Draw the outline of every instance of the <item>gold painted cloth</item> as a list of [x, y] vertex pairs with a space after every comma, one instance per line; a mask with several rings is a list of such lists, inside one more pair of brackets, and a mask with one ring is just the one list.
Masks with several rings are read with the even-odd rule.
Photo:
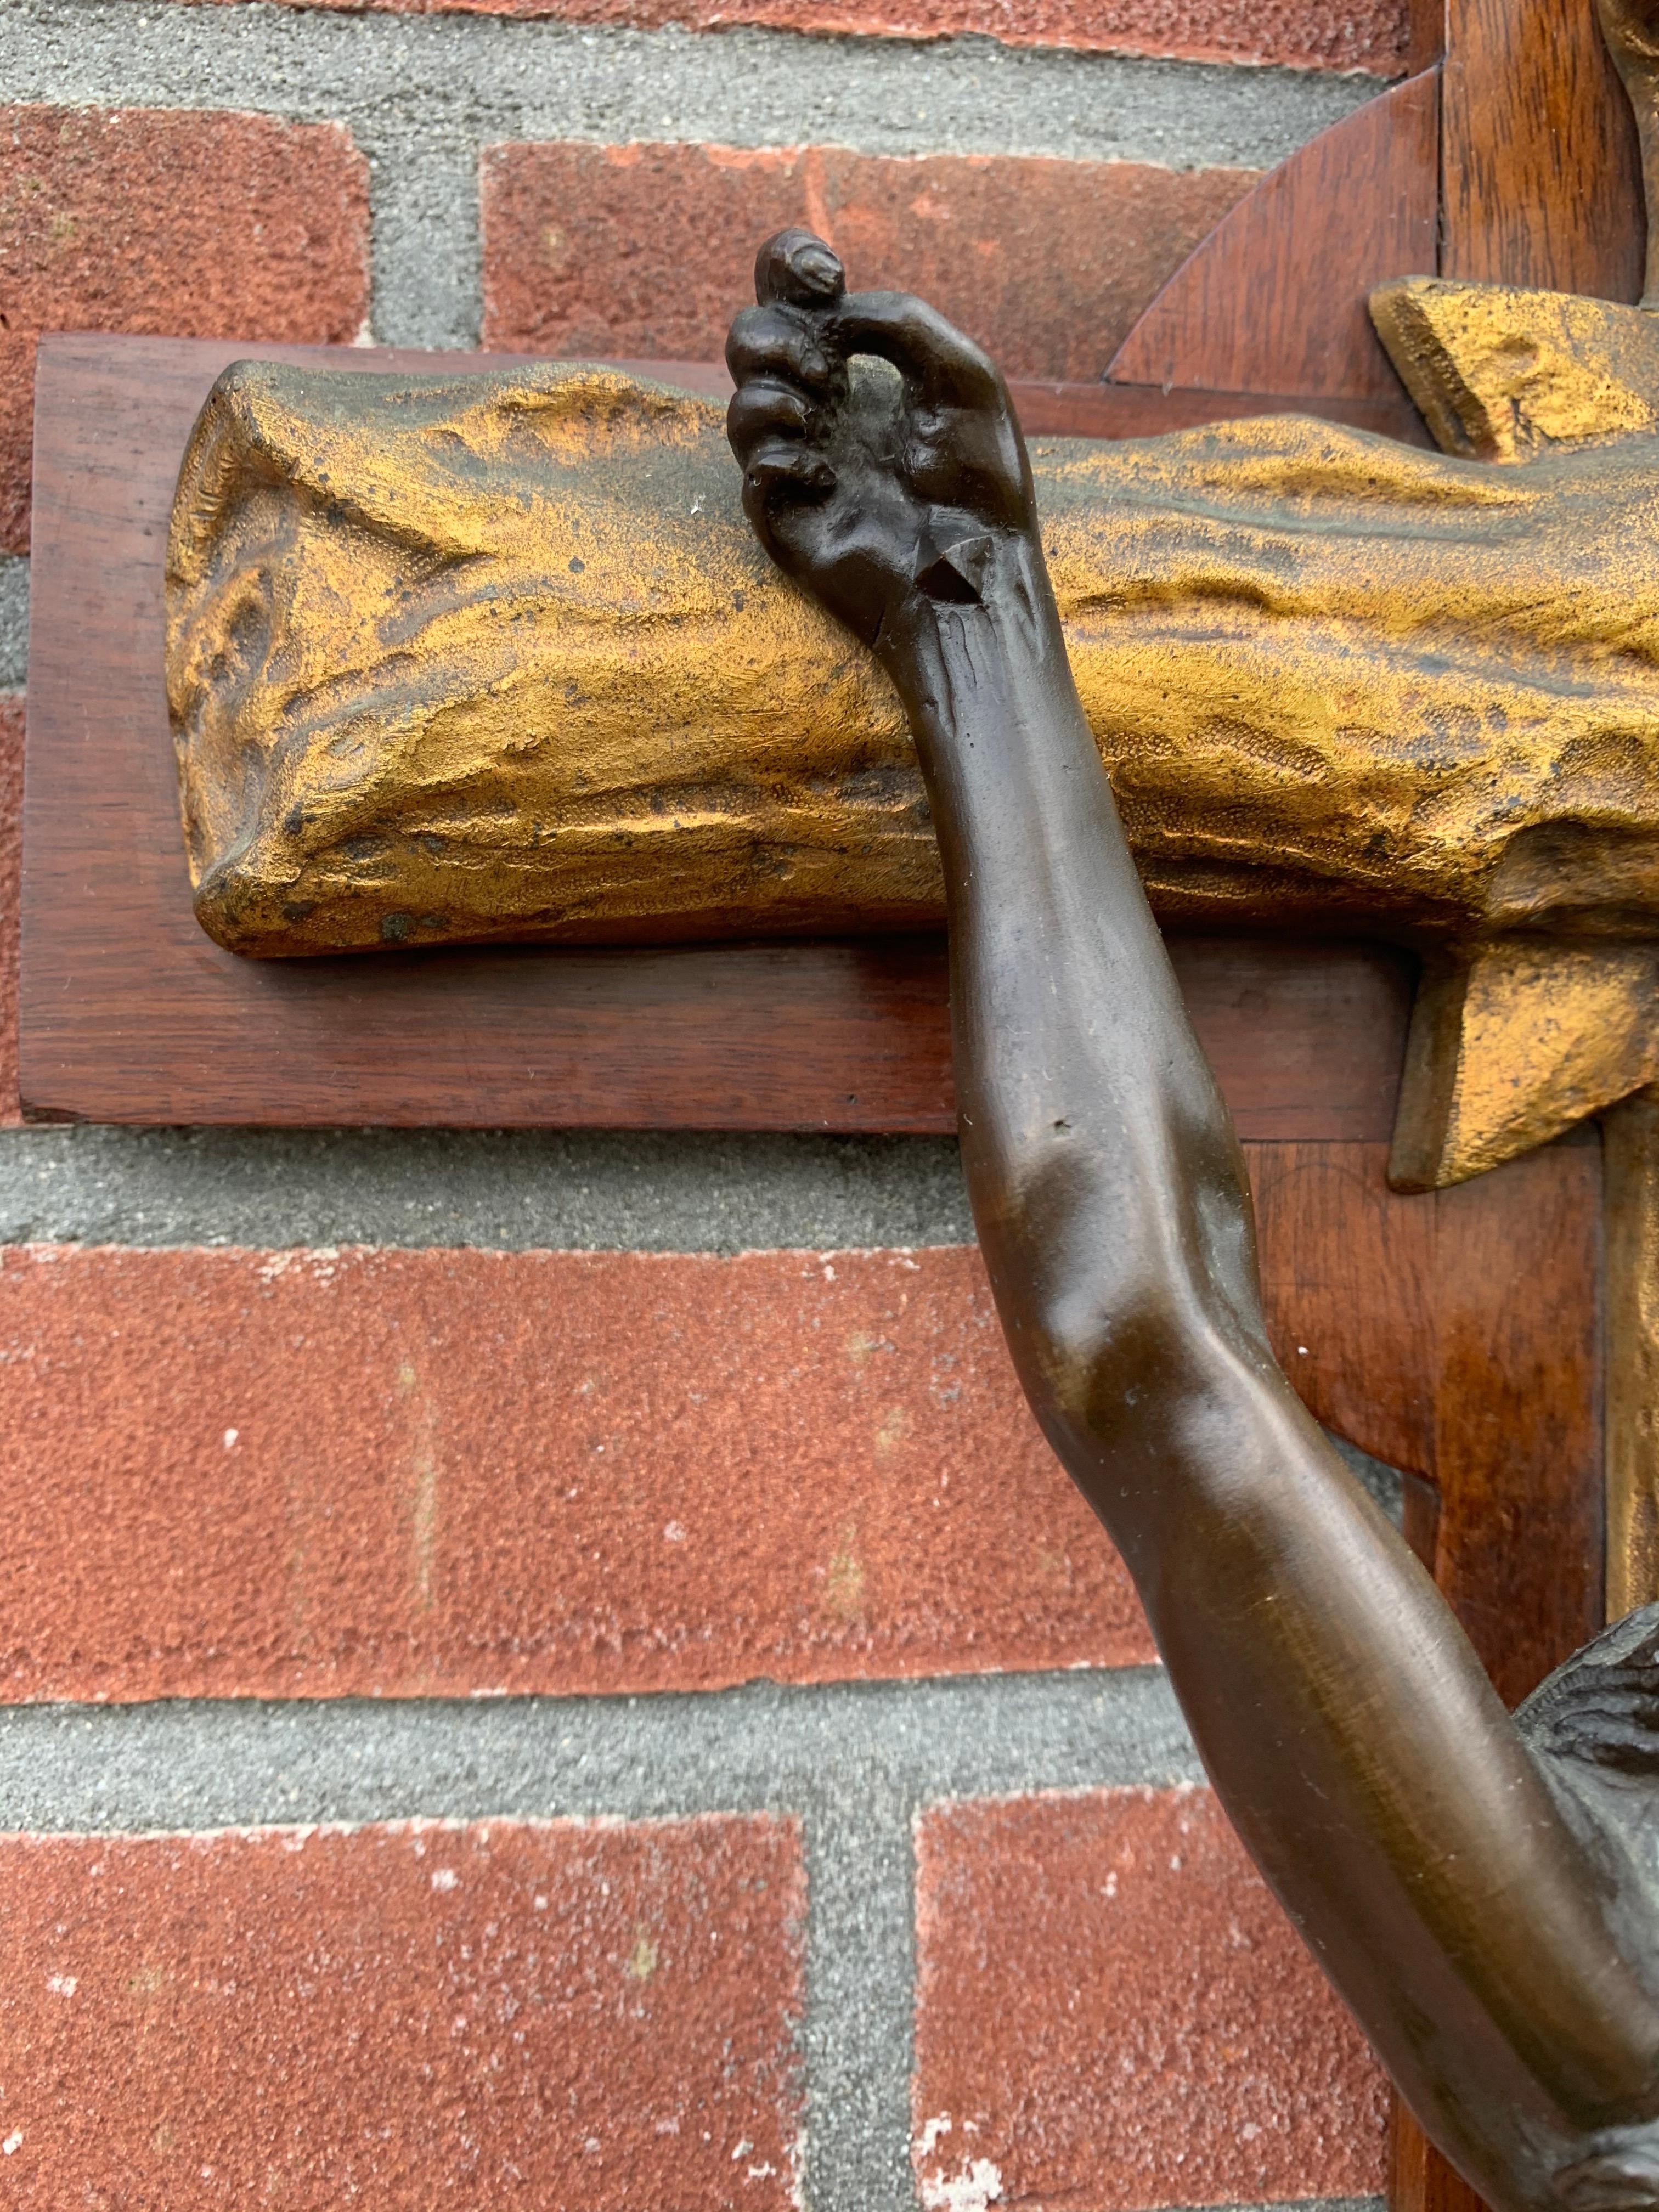
[[[896, 699], [872, 660], [770, 567], [746, 530], [718, 406], [599, 368], [547, 366], [425, 381], [245, 362], [220, 380], [180, 476], [168, 562], [168, 684], [198, 915], [222, 945], [262, 956], [479, 939], [617, 939], [934, 926], [944, 900], [922, 790]], [[1076, 676], [1159, 915], [1185, 923], [1352, 926], [1467, 949], [1499, 933], [1638, 939], [1654, 933], [1659, 439], [1642, 434], [1499, 470], [1305, 418], [1276, 417], [1117, 444], [1037, 440], [1031, 452], [1046, 542]]]

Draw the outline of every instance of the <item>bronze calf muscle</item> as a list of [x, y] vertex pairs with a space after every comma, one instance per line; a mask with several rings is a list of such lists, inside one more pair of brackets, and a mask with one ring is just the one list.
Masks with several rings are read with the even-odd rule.
[[890, 293], [847, 296], [830, 250], [804, 233], [785, 233], [761, 252], [757, 306], [732, 325], [731, 441], [744, 471], [744, 510], [772, 557], [872, 648], [902, 700], [924, 775], [944, 863], [963, 1150], [980, 1237], [1018, 1373], [1042, 1427], [1129, 1564], [1211, 1777], [1252, 1854], [1437, 2143], [1496, 2205], [1593, 2212], [1659, 2203], [1659, 1869], [1654, 1830], [1659, 1607], [1591, 1645], [1511, 1723], [1431, 1581], [1347, 1476], [1271, 1357], [1260, 1310], [1249, 1202], [1231, 1123], [1187, 1020], [1073, 684], [1034, 520], [1030, 468], [1003, 384], [989, 361], [921, 302]]

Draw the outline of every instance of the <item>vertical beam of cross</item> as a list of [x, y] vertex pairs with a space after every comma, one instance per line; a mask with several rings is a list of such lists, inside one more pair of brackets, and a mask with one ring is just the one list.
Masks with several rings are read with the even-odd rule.
[[1634, 302], [1643, 291], [1645, 231], [1636, 130], [1626, 98], [1607, 52], [1593, 0], [1448, 0], [1443, 99], [1443, 276], [1572, 292]]

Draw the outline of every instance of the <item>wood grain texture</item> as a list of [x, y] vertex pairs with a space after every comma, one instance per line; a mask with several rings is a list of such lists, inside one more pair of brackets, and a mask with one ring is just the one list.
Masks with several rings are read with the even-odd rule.
[[[1591, 1133], [1568, 1139], [1452, 1190], [1408, 1196], [1387, 1189], [1384, 1149], [1360, 1143], [1285, 1143], [1247, 1147], [1258, 1219], [1265, 1303], [1274, 1348], [1304, 1401], [1322, 1421], [1377, 1457], [1431, 1481], [1437, 1498], [1431, 1564], [1500, 1692], [1514, 1705], [1601, 1626], [1601, 1152]], [[1431, 1534], [1419, 1499], [1412, 1534]]]
[[1408, 75], [1419, 73], [1442, 59], [1445, 50], [1446, 0], [1410, 0], [1409, 15], [1410, 27], [1405, 68]]
[[1394, 88], [1322, 133], [1265, 177], [1189, 256], [1142, 315], [1111, 364], [1109, 378], [1124, 383], [1337, 395], [1397, 402], [1402, 389], [1370, 322], [1365, 300], [1385, 278], [1436, 273], [1438, 191], [1438, 72], [1431, 69]]
[[[37, 416], [36, 507], [26, 792], [20, 1060], [25, 1109], [36, 1117], [149, 1122], [947, 1130], [954, 1127], [943, 947], [935, 939], [592, 950], [485, 949], [297, 963], [247, 963], [220, 951], [197, 927], [191, 908], [162, 680], [162, 559], [178, 458], [211, 380], [243, 348], [205, 343], [61, 337], [43, 342]], [[1188, 942], [1176, 953], [1199, 1025], [1246, 1134], [1384, 1138], [1391, 1123], [1410, 987], [1409, 963], [1386, 951], [1350, 945]], [[337, 349], [287, 355], [349, 368], [452, 371], [479, 358]]]
[[1504, 1699], [1512, 1705], [1602, 1626], [1603, 1528], [1601, 1413], [1601, 1155], [1593, 1131], [1524, 1158], [1437, 1196], [1435, 1480], [1442, 1500], [1435, 1573]]
[[1434, 1474], [1436, 1320], [1433, 1301], [1436, 1208], [1434, 1194], [1401, 1195], [1387, 1188], [1385, 1146], [1305, 1141], [1246, 1147], [1257, 1218], [1265, 1305], [1271, 1341], [1301, 1396], [1322, 1422], [1381, 1461], [1430, 1479]]
[[1607, 1615], [1610, 1622], [1659, 1597], [1659, 1094], [1649, 1090], [1630, 1098], [1603, 1117], [1607, 1255]]
[[1485, 2202], [1429, 2142], [1406, 2106], [1395, 2097], [1391, 2117], [1389, 2202], [1391, 2212], [1486, 2212]]
[[1443, 96], [1443, 222], [1441, 274], [1635, 301], [1643, 287], [1646, 233], [1637, 135], [1630, 107], [1604, 44], [1592, 0], [1449, 0]]

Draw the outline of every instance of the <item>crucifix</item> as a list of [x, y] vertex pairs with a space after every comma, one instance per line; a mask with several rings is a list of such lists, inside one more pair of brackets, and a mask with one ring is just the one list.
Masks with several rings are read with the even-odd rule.
[[[1376, 282], [1424, 270], [1424, 257], [1405, 245], [1420, 246], [1425, 209], [1431, 216], [1436, 101], [1444, 100], [1439, 125], [1444, 180], [1443, 276], [1486, 276], [1590, 295], [1634, 291], [1639, 232], [1631, 187], [1636, 172], [1615, 85], [1603, 61], [1589, 12], [1536, 8], [1523, 19], [1515, 10], [1455, 9], [1441, 85], [1431, 70], [1310, 149], [1233, 216], [1150, 312], [1115, 368], [1119, 382], [1093, 399], [1092, 428], [1103, 428], [1114, 408], [1137, 428], [1188, 418], [1237, 415], [1262, 401], [1312, 403], [1315, 413], [1401, 416], [1393, 373], [1359, 319], [1364, 295]], [[303, 405], [290, 389], [246, 378], [222, 389], [186, 467], [181, 561], [175, 567], [175, 710], [191, 738], [186, 758], [187, 820], [198, 862], [199, 912], [223, 944], [265, 953], [325, 950], [366, 940], [327, 935], [372, 917], [375, 941], [391, 950], [454, 935], [661, 938], [665, 907], [649, 905], [652, 886], [662, 890], [658, 852], [672, 853], [671, 835], [708, 830], [707, 843], [730, 824], [731, 806], [710, 805], [707, 783], [665, 789], [665, 805], [651, 810], [663, 835], [643, 841], [648, 857], [590, 878], [586, 911], [579, 900], [559, 908], [560, 927], [544, 929], [538, 918], [550, 909], [510, 908], [514, 890], [546, 866], [538, 835], [526, 860], [514, 838], [520, 835], [526, 809], [501, 806], [497, 821], [513, 816], [514, 833], [497, 836], [495, 874], [458, 933], [453, 887], [467, 879], [453, 865], [459, 841], [453, 819], [395, 823], [388, 839], [384, 805], [369, 830], [329, 815], [342, 793], [350, 791], [354, 746], [387, 720], [385, 687], [319, 698], [314, 682], [300, 687], [314, 710], [307, 745], [289, 749], [307, 769], [278, 811], [270, 806], [270, 781], [252, 793], [266, 859], [276, 862], [261, 877], [247, 840], [227, 835], [216, 817], [228, 783], [212, 772], [215, 742], [247, 761], [256, 751], [235, 714], [243, 711], [253, 662], [260, 661], [261, 695], [292, 735], [292, 697], [271, 677], [270, 605], [247, 589], [247, 568], [212, 538], [213, 518], [230, 496], [241, 496], [254, 459], [278, 489], [295, 477], [295, 438], [284, 448], [279, 419], [284, 404], [289, 428], [320, 414], [337, 433], [325, 469], [312, 456], [319, 530], [361, 530], [374, 488], [374, 464], [354, 438], [354, 407], [313, 382]], [[1064, 569], [1065, 546], [1039, 550], [1030, 525], [1030, 489], [1010, 445], [995, 383], [935, 334], [926, 343], [904, 332], [869, 328], [826, 356], [826, 376], [863, 351], [896, 356], [921, 393], [923, 410], [952, 418], [944, 459], [961, 459], [951, 440], [982, 442], [965, 493], [953, 480], [949, 496], [928, 501], [947, 512], [920, 524], [927, 560], [908, 573], [936, 625], [932, 643], [896, 645], [883, 609], [842, 591], [819, 555], [792, 546], [773, 495], [787, 490], [789, 468], [823, 466], [829, 480], [796, 485], [834, 500], [837, 452], [804, 447], [781, 456], [755, 445], [752, 433], [776, 434], [781, 403], [774, 394], [751, 422], [735, 418], [755, 489], [750, 509], [774, 545], [880, 657], [921, 744], [927, 812], [918, 813], [919, 787], [894, 778], [880, 743], [891, 736], [891, 696], [872, 685], [861, 662], [830, 667], [849, 702], [846, 720], [866, 749], [850, 769], [832, 760], [830, 797], [847, 819], [881, 832], [882, 852], [851, 857], [886, 865], [889, 888], [879, 900], [867, 886], [878, 870], [850, 868], [831, 839], [811, 884], [751, 868], [739, 877], [718, 868], [698, 878], [696, 856], [684, 866], [665, 915], [696, 914], [711, 934], [787, 909], [793, 898], [795, 926], [810, 929], [842, 925], [862, 901], [864, 921], [882, 926], [932, 920], [942, 895], [951, 896], [957, 936], [992, 981], [958, 988], [958, 1029], [1022, 1033], [1019, 1004], [998, 993], [995, 963], [964, 929], [952, 867], [990, 823], [1013, 841], [997, 865], [1006, 886], [1018, 879], [1036, 883], [1041, 854], [1030, 841], [1044, 805], [1036, 782], [1024, 793], [1030, 805], [1007, 809], [963, 795], [961, 748], [978, 725], [961, 707], [981, 678], [972, 643], [981, 616], [1006, 600], [1023, 609], [1027, 631], [1047, 641], [1023, 684], [1000, 667], [984, 675], [995, 727], [1030, 731], [1039, 721], [1054, 740], [1032, 760], [1081, 772], [1095, 757], [1054, 671], [1064, 665], [1044, 610], [1043, 555]], [[1507, 1157], [1514, 1157], [1596, 1108], [1615, 1109], [1609, 1120], [1613, 1264], [1609, 1280], [1612, 1407], [1608, 1427], [1613, 1531], [1609, 1554], [1611, 1610], [1652, 1595], [1651, 1425], [1641, 1418], [1649, 1395], [1651, 1346], [1642, 1325], [1656, 1241], [1653, 1232], [1655, 1168], [1651, 1110], [1638, 1095], [1653, 1071], [1644, 1054], [1652, 981], [1650, 931], [1612, 931], [1616, 953], [1604, 941], [1613, 910], [1642, 910], [1639, 802], [1620, 823], [1637, 874], [1609, 884], [1606, 854], [1596, 855], [1596, 869], [1560, 866], [1560, 827], [1546, 805], [1522, 826], [1543, 836], [1505, 844], [1496, 873], [1521, 905], [1498, 908], [1465, 899], [1456, 949], [1419, 993], [1405, 1113], [1396, 1134], [1396, 1182], [1442, 1188]], [[1161, 1227], [1215, 1306], [1206, 1343], [1226, 1340], [1255, 1381], [1245, 1388], [1255, 1410], [1245, 1420], [1252, 1435], [1264, 1424], [1305, 1489], [1309, 1528], [1340, 1554], [1355, 1534], [1340, 1492], [1321, 1487], [1317, 1445], [1298, 1443], [1289, 1400], [1278, 1396], [1251, 1316], [1239, 1178], [1200, 1063], [1182, 1042], [1185, 1030], [1146, 927], [1110, 815], [1097, 793], [1096, 818], [1076, 865], [1107, 872], [1094, 884], [1096, 917], [1112, 916], [1120, 975], [1126, 963], [1152, 978], [1119, 1041], [1126, 1042], [1170, 1087], [1161, 1105], [1158, 1078], [1151, 1072], [1129, 1097], [1112, 1067], [1088, 1070], [1072, 1052], [1087, 1019], [1073, 1008], [1073, 1018], [1051, 1039], [1027, 1036], [1021, 1064], [1048, 1066], [1052, 1060], [1067, 1098], [1047, 1118], [1040, 1174], [1019, 1146], [1032, 1134], [996, 1079], [994, 1057], [969, 1054], [968, 1082], [958, 1086], [973, 1171], [982, 1195], [981, 1230], [994, 1268], [1005, 1275], [1016, 1347], [1024, 1329], [1031, 1349], [1024, 1365], [1035, 1402], [1069, 1462], [1088, 1461], [1103, 1483], [1122, 1461], [1120, 1415], [1109, 1420], [1093, 1395], [1096, 1382], [1127, 1400], [1139, 1386], [1127, 1355], [1102, 1356], [1085, 1389], [1073, 1371], [1088, 1332], [1059, 1326], [1077, 1303], [1057, 1255], [1066, 1256], [1073, 1223], [1086, 1219], [1128, 1250], [1157, 1244]], [[1493, 1944], [1482, 1936], [1483, 1957], [1509, 1960], [1472, 1999], [1467, 1981], [1447, 2001], [1468, 2050], [1485, 2049], [1458, 2087], [1455, 2067], [1430, 2063], [1407, 2027], [1385, 2002], [1367, 2015], [1415, 2099], [1434, 2119], [1442, 2141], [1452, 2140], [1462, 2164], [1505, 2202], [1582, 2202], [1588, 2208], [1652, 2201], [1644, 2097], [1650, 2041], [1639, 1974], [1628, 1988], [1613, 1986], [1641, 1946], [1598, 1949], [1592, 1921], [1569, 1924], [1586, 1889], [1582, 1880], [1536, 1874], [1536, 1895], [1559, 1899], [1559, 1942]], [[1595, 447], [1617, 434], [1640, 437], [1645, 385], [1639, 363], [1624, 374], [1611, 353], [1598, 355], [1595, 392], [1502, 385], [1503, 363], [1514, 353], [1507, 326], [1484, 348], [1444, 324], [1445, 300], [1432, 289], [1397, 291], [1383, 311], [1396, 357], [1443, 438], [1481, 452], [1484, 438], [1499, 472], [1516, 442]], [[458, 538], [420, 575], [392, 574], [374, 580], [408, 609], [409, 635], [422, 646], [416, 674], [437, 684], [441, 713], [422, 724], [423, 754], [438, 782], [483, 722], [479, 705], [497, 680], [489, 668], [479, 684], [481, 609], [510, 626], [520, 612], [508, 593], [469, 597], [459, 577], [491, 550]], [[1443, 1658], [1429, 1669], [1449, 1701], [1492, 1756], [1470, 1777], [1469, 1802], [1455, 1808], [1467, 1820], [1484, 1788], [1493, 1808], [1461, 1856], [1464, 1875], [1481, 1836], [1527, 1853], [1571, 1855], [1571, 1821], [1541, 1805], [1511, 1836], [1497, 1808], [1506, 1787], [1534, 1787], [1537, 1769], [1515, 1763], [1514, 1741], [1460, 1660]], [[1319, 180], [1364, 173], [1360, 149], [1369, 148], [1374, 225], [1353, 222], [1345, 204], [1341, 251], [1325, 258], [1303, 246], [1304, 266], [1313, 265], [1336, 304], [1330, 316], [1310, 316], [1297, 289], [1281, 282], [1276, 289], [1261, 282], [1301, 245], [1297, 181], [1308, 188], [1300, 213], [1317, 200]], [[1408, 505], [1431, 480], [1439, 497], [1455, 483], [1468, 510], [1498, 514], [1500, 525], [1528, 501], [1525, 483], [1548, 483], [1550, 501], [1524, 515], [1523, 529], [1541, 538], [1572, 487], [1546, 471], [1506, 491], [1496, 477], [1475, 489], [1475, 474], [1413, 475], [1409, 455], [1396, 470], [1387, 495]], [[1209, 900], [1212, 910], [1259, 921], [1248, 902], [1262, 895], [1248, 870], [1231, 877], [1217, 866], [1214, 822], [1195, 841], [1175, 841], [1164, 896]], [[1149, 1375], [1162, 1370], [1165, 1452], [1180, 1464], [1185, 1433], [1217, 1395], [1186, 1372], [1194, 1340], [1149, 1324], [1140, 1349]], [[1364, 1891], [1379, 1913], [1377, 1942], [1413, 1959], [1412, 1987], [1420, 1990], [1453, 1953], [1474, 1892], [1448, 1876], [1428, 1948], [1415, 1950], [1380, 1902], [1385, 1879]], [[474, 431], [486, 436], [509, 416], [521, 428], [538, 411], [544, 424], [581, 423], [622, 404], [592, 381], [575, 395], [567, 382], [517, 379], [517, 396], [507, 411], [486, 421], [477, 409]], [[1530, 1687], [1515, 1680], [1516, 1642], [1529, 1640], [1529, 1654], [1537, 1656], [1537, 1632], [1500, 1616], [1526, 1575], [1511, 1575], [1500, 1596], [1470, 1574], [1457, 1592], [1475, 1615], [1482, 1654], [1509, 1677], [1505, 1687]], [[784, 252], [769, 304], [799, 315], [831, 313], [837, 280], [829, 261], [802, 246]], [[1130, 1187], [1098, 1164], [1104, 1155], [1071, 1090], [1126, 1114], [1145, 1154], [1147, 1171]], [[1297, 1830], [1291, 1864], [1274, 1854], [1288, 1847], [1270, 1820], [1263, 1826], [1251, 1812], [1248, 1790], [1228, 1792], [1256, 1850], [1283, 1891], [1297, 1894], [1297, 1869], [1305, 1873], [1310, 1829]], [[1253, 463], [1260, 471], [1261, 440], [1231, 454], [1231, 475], [1210, 460], [1194, 460], [1168, 505], [1190, 511], [1195, 481], [1192, 470], [1225, 476], [1216, 508], [1237, 518]], [[1159, 1622], [1174, 1662], [1200, 1708], [1215, 1650], [1191, 1650], [1190, 1608], [1173, 1600]], [[1272, 454], [1275, 497], [1297, 470], [1354, 474], [1356, 448], [1298, 445], [1289, 429]], [[1426, 2202], [1458, 2186], [1402, 2124], [1398, 2197]], [[1644, 118], [1646, 61], [1640, 19], [1611, 10], [1610, 30]], [[1390, 1594], [1372, 1655], [1392, 1649], [1414, 1601], [1409, 1577], [1374, 1586]], [[872, 462], [892, 451], [891, 439], [859, 447], [866, 509], [878, 513], [895, 471]], [[1137, 1546], [1157, 1545], [1138, 1513], [1097, 1499], [1133, 1559]], [[1368, 860], [1375, 861], [1373, 822], [1328, 870], [1351, 888]], [[784, 398], [808, 411], [818, 373], [793, 358], [782, 362]], [[1399, 1814], [1409, 1808], [1410, 1790], [1401, 1777], [1450, 1771], [1407, 1760], [1395, 1768], [1380, 1802]], [[565, 573], [579, 579], [600, 569], [608, 549], [596, 516], [575, 519], [593, 530], [598, 551], [570, 549]], [[1251, 1600], [1258, 1631], [1279, 1600], [1291, 1601], [1278, 1620], [1296, 1615], [1292, 1582], [1273, 1584], [1270, 1577]], [[1353, 1893], [1346, 1917], [1304, 1907], [1326, 1954], [1352, 1931]], [[655, 408], [662, 452], [684, 454], [696, 441], [670, 405]], [[1525, 1069], [1525, 1107], [1492, 1103], [1493, 1071]], [[1431, 1545], [1437, 1559], [1457, 1582], [1455, 1514], [1447, 1515]], [[1481, 2089], [1506, 2068], [1520, 2069], [1498, 2095], [1509, 2120], [1480, 2115]], [[1279, 875], [1318, 874], [1317, 856], [1286, 840]], [[1516, 2020], [1554, 2021], [1542, 2059], [1514, 2030]], [[430, 515], [400, 520], [404, 552], [431, 544]], [[1548, 900], [1552, 927], [1529, 934], [1504, 926]], [[739, 358], [746, 404], [775, 362]], [[463, 637], [448, 669], [430, 649], [446, 627]], [[1117, 475], [1118, 525], [1145, 489]], [[511, 673], [532, 661], [510, 629], [503, 665]], [[236, 611], [217, 629], [214, 650], [195, 653], [197, 641], [212, 632], [228, 592]], [[936, 828], [943, 836], [945, 874], [928, 876], [927, 859]], [[936, 640], [959, 634], [968, 662], [939, 657]], [[1595, 495], [1603, 507], [1618, 496], [1618, 470], [1599, 480]], [[1312, 1667], [1307, 1682], [1339, 1680], [1355, 1689], [1340, 1667]], [[422, 853], [443, 895], [410, 896], [428, 887], [416, 878]], [[618, 834], [590, 808], [591, 843]], [[1541, 1728], [1562, 1723], [1562, 1700], [1538, 1708]], [[1240, 1655], [1228, 1647], [1231, 1688], [1249, 1675]], [[838, 395], [835, 421], [860, 422], [849, 397]], [[743, 616], [749, 586], [732, 585], [730, 615]], [[1619, 1668], [1636, 1667], [1639, 1690], [1641, 1654], [1633, 1649], [1614, 1654]], [[1358, 1770], [1333, 1753], [1334, 1774], [1347, 1786]], [[1577, 886], [1566, 902], [1575, 925], [1560, 930], [1562, 884]], [[1553, 2136], [1545, 2107], [1577, 2117]], [[1405, 866], [1398, 851], [1376, 872], [1385, 880]], [[1292, 1760], [1283, 1780], [1287, 1802], [1303, 1771]], [[561, 668], [581, 709], [580, 669]], [[1170, 1166], [1171, 1127], [1180, 1131], [1178, 1170]], [[866, 579], [882, 573], [878, 551], [858, 572]], [[1577, 1632], [1546, 1653], [1557, 1659], [1583, 1638]], [[637, 405], [623, 432], [641, 445]], [[1097, 573], [1079, 594], [1100, 599], [1103, 579]], [[1255, 573], [1252, 587], [1269, 596], [1269, 570]], [[437, 434], [466, 441], [453, 421], [437, 424]], [[1434, 934], [1425, 908], [1413, 910], [1426, 937]], [[1347, 1826], [1355, 1834], [1370, 1814], [1350, 1810]], [[1301, 1733], [1311, 1745], [1318, 1726], [1304, 1713]], [[1356, 256], [1382, 255], [1355, 277]], [[1363, 1965], [1338, 1971], [1358, 1989]], [[636, 568], [635, 580], [649, 599], [652, 578]], [[1132, 386], [1136, 372], [1155, 388], [1137, 396]], [[407, 487], [407, 476], [381, 487], [393, 496]], [[494, 931], [476, 926], [478, 913], [495, 915]], [[1106, 1003], [1108, 986], [1096, 977], [1096, 1003]], [[1547, 1555], [1537, 1561], [1540, 1580], [1555, 1565]], [[1573, 1050], [1561, 1046], [1563, 1026], [1573, 1030]], [[801, 633], [817, 650], [826, 634]], [[982, 1005], [995, 1003], [995, 1024], [982, 1016]], [[1617, 1873], [1603, 1875], [1613, 1893], [1620, 1893]], [[811, 498], [796, 513], [823, 513]], [[1108, 598], [1122, 575], [1104, 577]], [[1639, 529], [1639, 504], [1632, 509], [1631, 531]], [[1437, 380], [1436, 362], [1455, 373]], [[1375, 1782], [1388, 1761], [1366, 1769]], [[1602, 1835], [1618, 1832], [1618, 1822], [1603, 1823]], [[434, 432], [432, 421], [416, 424], [422, 435]], [[398, 538], [398, 528], [383, 527], [383, 537]]]

